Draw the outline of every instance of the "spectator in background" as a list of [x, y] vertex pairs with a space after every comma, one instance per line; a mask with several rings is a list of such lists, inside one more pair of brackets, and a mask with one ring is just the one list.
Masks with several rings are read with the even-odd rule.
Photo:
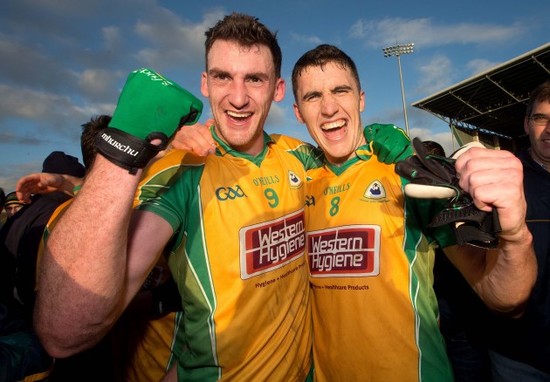
[[[52, 365], [52, 361], [40, 344], [32, 328], [32, 315], [34, 303], [34, 292], [37, 254], [44, 228], [50, 216], [59, 205], [71, 197], [64, 192], [54, 192], [43, 195], [33, 195], [27, 204], [20, 203], [14, 191], [8, 201], [8, 208], [17, 205], [20, 210], [12, 216], [0, 230], [0, 262], [2, 266], [1, 295], [0, 303], [4, 313], [0, 327], [0, 363], [2, 372], [0, 380], [21, 380], [26, 377], [38, 380], [47, 376]], [[84, 176], [84, 168], [76, 158], [59, 151], [54, 151], [44, 160], [42, 171], [58, 173], [79, 177]]]
[[6, 210], [7, 217], [8, 219], [15, 215], [18, 211], [22, 209], [25, 204], [25, 203], [19, 200], [17, 196], [15, 191], [8, 193], [5, 198], [5, 201], [3, 205], [5, 212]]
[[518, 319], [511, 319], [495, 314], [484, 307], [463, 279], [456, 278], [456, 269], [448, 268], [443, 277], [452, 278], [454, 291], [447, 289], [439, 292], [438, 298], [451, 314], [441, 317], [441, 326], [452, 331], [444, 331], [457, 381], [486, 381], [490, 372], [493, 381], [503, 382], [528, 381], [550, 381], [550, 241], [549, 237], [550, 227], [550, 144], [550, 81], [546, 81], [532, 91], [527, 106], [524, 121], [524, 129], [529, 138], [530, 146], [516, 154], [523, 164], [524, 180], [524, 192], [527, 203], [526, 222], [533, 236], [534, 247], [538, 265], [537, 279], [523, 316]]
[[[81, 150], [84, 166], [80, 165], [72, 171], [68, 171], [68, 167], [75, 166], [75, 158], [62, 164], [60, 152], [50, 154], [49, 160], [45, 161], [42, 172], [27, 175], [18, 180], [16, 190], [19, 198], [33, 205], [37, 206], [36, 202], [55, 199], [62, 203], [55, 203], [54, 209], [45, 217], [47, 224], [36, 231], [39, 240], [48, 235], [48, 228], [65, 207], [72, 201], [74, 194], [79, 188], [83, 181], [87, 170], [91, 167], [95, 158], [94, 140], [97, 134], [108, 125], [111, 118], [109, 115], [100, 115], [92, 118], [82, 125], [81, 140]], [[86, 381], [102, 380], [106, 382], [114, 380], [113, 373], [112, 356], [109, 343], [104, 341], [99, 344], [94, 348], [70, 358], [56, 360], [55, 365], [52, 369], [48, 379], [53, 382], [73, 380]], [[36, 260], [33, 264], [36, 271], [40, 260], [40, 251]], [[100, 363], [102, 367], [92, 367]], [[36, 246], [37, 251], [40, 246]], [[81, 372], [86, 369], [86, 373]]]
[[[72, 197], [63, 192], [53, 192], [44, 195], [38, 194], [33, 195], [30, 200], [19, 212], [16, 219], [7, 222], [0, 232], [0, 246], [2, 256], [9, 256], [15, 260], [15, 274], [17, 275], [15, 285], [15, 297], [23, 306], [30, 320], [34, 303], [34, 293], [36, 262], [36, 257], [44, 228], [54, 210], [61, 204]], [[84, 176], [84, 166], [78, 162], [77, 158], [60, 151], [54, 151], [43, 161], [42, 173], [50, 173], [63, 174], [79, 178]], [[18, 199], [14, 192], [14, 197]]]
[[[80, 187], [84, 179], [84, 175], [76, 177], [69, 174], [45, 172], [30, 174], [19, 179], [16, 188], [17, 195], [19, 199], [27, 202], [31, 202], [31, 196], [38, 194], [46, 194], [52, 192], [63, 192], [67, 194], [74, 195], [74, 191]], [[89, 172], [95, 159], [96, 151], [94, 145], [94, 140], [98, 133], [108, 126], [111, 119], [111, 115], [99, 115], [93, 117], [87, 122], [82, 125], [81, 140], [81, 151], [85, 172]]]

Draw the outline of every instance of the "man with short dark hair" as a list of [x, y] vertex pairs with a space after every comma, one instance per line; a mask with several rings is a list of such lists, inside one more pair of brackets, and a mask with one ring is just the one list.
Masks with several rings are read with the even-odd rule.
[[525, 223], [525, 201], [523, 196], [521, 164], [511, 153], [472, 147], [458, 157], [454, 166], [459, 178], [455, 185], [471, 195], [476, 206], [487, 211], [497, 208], [501, 224], [498, 248], [487, 250], [468, 245], [458, 245], [450, 225], [430, 227], [433, 218], [442, 208], [442, 203], [429, 199], [414, 199], [403, 194], [403, 188], [409, 181], [396, 174], [395, 165], [380, 162], [363, 137], [360, 113], [365, 107], [365, 95], [361, 88], [356, 68], [352, 59], [335, 46], [321, 45], [303, 54], [294, 66], [292, 78], [295, 101], [294, 109], [297, 119], [305, 124], [310, 134], [324, 152], [326, 160], [323, 167], [308, 171], [306, 218], [308, 261], [312, 291], [315, 377], [317, 381], [452, 381], [452, 372], [438, 326], [437, 302], [432, 288], [434, 248], [441, 247], [491, 309], [510, 315], [520, 314], [533, 284], [536, 270], [531, 235]]
[[[140, 69], [130, 74], [110, 123], [97, 142], [99, 154], [82, 188], [58, 222], [48, 241], [40, 272], [35, 324], [45, 346], [54, 357], [64, 357], [92, 346], [110, 329], [138, 290], [165, 247], [170, 255], [168, 261], [181, 293], [184, 312], [177, 315], [177, 326], [172, 349], [179, 379], [193, 381], [224, 380], [228, 379], [305, 381], [311, 369], [311, 327], [303, 216], [305, 162], [312, 161], [308, 147], [289, 137], [266, 135], [263, 129], [272, 102], [283, 99], [285, 89], [284, 80], [280, 77], [281, 55], [276, 36], [254, 17], [232, 13], [206, 32], [206, 71], [202, 74], [201, 93], [209, 98], [215, 121], [216, 155], [200, 158], [182, 151], [172, 151], [153, 163], [138, 189], [143, 169], [179, 126], [196, 122], [202, 108], [200, 101], [173, 82], [149, 69]], [[131, 209], [137, 190], [136, 209]]]

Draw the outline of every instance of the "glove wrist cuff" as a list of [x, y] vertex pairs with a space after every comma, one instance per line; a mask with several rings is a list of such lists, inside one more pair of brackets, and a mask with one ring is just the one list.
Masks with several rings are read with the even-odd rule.
[[[95, 144], [97, 151], [110, 161], [118, 166], [128, 170], [130, 174], [135, 175], [139, 169], [144, 168], [152, 158], [156, 156], [160, 151], [166, 148], [167, 144], [167, 137], [163, 134], [157, 134], [148, 136], [146, 140], [141, 139], [115, 128], [107, 128], [96, 135]], [[162, 144], [154, 145], [149, 142], [153, 139], [160, 139]]]

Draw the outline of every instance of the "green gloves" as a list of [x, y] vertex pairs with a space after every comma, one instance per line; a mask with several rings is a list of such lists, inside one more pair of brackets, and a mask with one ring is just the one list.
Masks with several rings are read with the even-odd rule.
[[392, 164], [405, 159], [414, 153], [410, 140], [403, 130], [391, 124], [373, 124], [365, 126], [364, 135], [368, 144], [372, 142], [372, 146], [373, 153], [377, 155], [379, 161], [388, 164]]
[[[104, 156], [112, 162], [123, 168], [128, 169], [130, 173], [135, 174], [139, 168], [144, 168], [150, 160], [160, 151], [166, 148], [169, 140], [182, 125], [188, 125], [196, 123], [202, 111], [203, 106], [202, 102], [189, 92], [175, 83], [150, 69], [143, 68], [131, 72], [121, 93], [109, 127], [99, 134], [96, 140], [96, 149]], [[160, 144], [156, 145], [150, 144], [154, 140], [159, 140]]]

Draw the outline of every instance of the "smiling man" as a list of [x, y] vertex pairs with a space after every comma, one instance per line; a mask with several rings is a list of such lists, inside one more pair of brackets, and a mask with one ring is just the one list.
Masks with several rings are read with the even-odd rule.
[[[241, 14], [230, 14], [206, 32], [206, 71], [202, 74], [201, 91], [209, 99], [215, 121], [216, 154], [202, 158], [183, 151], [172, 151], [143, 170], [149, 161], [142, 152], [155, 154], [155, 141], [166, 141], [182, 123], [194, 124], [202, 107], [196, 98], [166, 78], [147, 69], [135, 71], [129, 76], [106, 134], [114, 138], [107, 141], [98, 140], [99, 154], [80, 192], [53, 229], [44, 253], [39, 280], [35, 326], [47, 350], [56, 357], [64, 357], [92, 346], [111, 328], [138, 290], [161, 254], [165, 253], [182, 298], [183, 312], [178, 314], [172, 345], [172, 365], [177, 364], [177, 379], [188, 381], [253, 380], [304, 381], [310, 372], [312, 335], [305, 247], [304, 214], [305, 165], [310, 161], [310, 147], [290, 138], [264, 134], [264, 125], [272, 102], [283, 99], [285, 86], [281, 76], [281, 52], [275, 35], [253, 17]], [[112, 140], [119, 142], [116, 147], [137, 147], [137, 158], [126, 157], [109, 146]]]
[[365, 105], [365, 95], [361, 88], [355, 64], [346, 54], [334, 46], [321, 45], [302, 56], [295, 65], [292, 76], [296, 115], [325, 153], [326, 161], [323, 167], [308, 171], [306, 218], [308, 264], [313, 295], [314, 359], [316, 381], [452, 381], [452, 373], [438, 325], [437, 302], [432, 288], [434, 248], [440, 246], [488, 306], [501, 313], [518, 314], [530, 293], [536, 271], [531, 235], [525, 223], [525, 200], [523, 196], [521, 163], [510, 153], [477, 148], [466, 151], [455, 163], [461, 187], [475, 196], [475, 205], [486, 210], [497, 208], [501, 220], [500, 245], [496, 250], [484, 250], [468, 245], [459, 247], [449, 226], [427, 229], [430, 220], [442, 206], [431, 200], [416, 200], [405, 197], [402, 190], [404, 182], [394, 171], [395, 165], [380, 162], [365, 143], [360, 115]]

